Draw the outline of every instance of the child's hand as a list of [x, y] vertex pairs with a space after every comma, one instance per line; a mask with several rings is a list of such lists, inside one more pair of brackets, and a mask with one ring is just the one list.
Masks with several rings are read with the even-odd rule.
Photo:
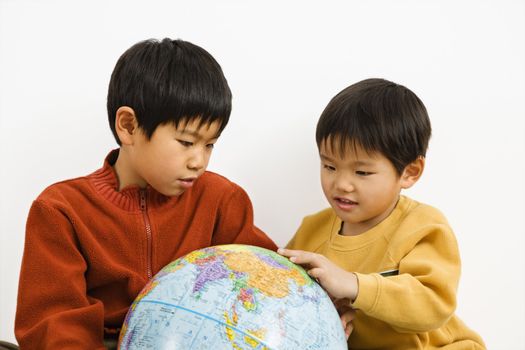
[[349, 306], [350, 302], [348, 299], [344, 298], [345, 299], [336, 299], [332, 300], [340, 317], [341, 322], [345, 333], [346, 339], [348, 339], [353, 330], [353, 324], [352, 322], [355, 317], [355, 310]]
[[306, 268], [309, 275], [317, 279], [326, 291], [332, 296], [338, 299], [347, 297], [350, 301], [354, 301], [358, 292], [358, 286], [356, 274], [344, 270], [336, 265], [320, 254], [298, 250], [294, 250], [279, 248], [278, 253], [289, 258], [294, 263], [302, 265]]

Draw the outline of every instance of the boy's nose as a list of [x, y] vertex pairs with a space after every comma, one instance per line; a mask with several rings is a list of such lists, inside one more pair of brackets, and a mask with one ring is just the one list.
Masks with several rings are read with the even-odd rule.
[[347, 193], [351, 192], [355, 190], [355, 188], [351, 180], [347, 178], [338, 178], [336, 181], [336, 190], [343, 192], [347, 192]]
[[205, 155], [200, 152], [195, 152], [195, 154], [188, 160], [187, 167], [192, 170], [200, 170], [204, 167], [206, 163], [206, 159]]

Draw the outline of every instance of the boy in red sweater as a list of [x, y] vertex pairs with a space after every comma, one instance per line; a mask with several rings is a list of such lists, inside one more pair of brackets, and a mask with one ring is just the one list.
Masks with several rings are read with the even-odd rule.
[[165, 39], [143, 41], [131, 47], [120, 57], [112, 74], [108, 93], [107, 104], [110, 127], [120, 148], [109, 153], [102, 168], [89, 175], [57, 183], [44, 190], [33, 203], [28, 216], [25, 245], [20, 277], [15, 333], [21, 349], [105, 349], [104, 343], [116, 338], [129, 306], [148, 280], [166, 264], [191, 251], [208, 246], [231, 243], [250, 244], [276, 250], [274, 242], [254, 225], [251, 202], [242, 188], [219, 175], [206, 170], [213, 147], [227, 123], [231, 112], [231, 93], [220, 66], [211, 55], [202, 48], [185, 41]]

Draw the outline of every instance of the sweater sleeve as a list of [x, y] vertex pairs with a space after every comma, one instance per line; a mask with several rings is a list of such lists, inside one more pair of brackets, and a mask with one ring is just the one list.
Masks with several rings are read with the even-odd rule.
[[261, 230], [254, 225], [253, 208], [250, 199], [244, 190], [233, 183], [233, 191], [226, 197], [219, 210], [219, 216], [212, 242], [213, 245], [226, 244], [244, 244], [258, 246], [275, 251], [277, 248], [276, 244]]
[[88, 296], [86, 292], [86, 281], [84, 275], [88, 267], [75, 236], [73, 225], [64, 213], [42, 201], [38, 200], [33, 203], [28, 216], [24, 251], [20, 275], [15, 326], [15, 333], [21, 350], [34, 348], [36, 343], [40, 349], [105, 349], [103, 345], [103, 306], [101, 302]]
[[399, 264], [399, 275], [386, 277], [376, 273], [369, 274], [357, 273], [359, 288], [359, 294], [352, 305], [366, 314], [389, 324], [400, 332], [424, 332], [438, 328], [446, 322], [452, 316], [456, 306], [456, 291], [460, 273], [460, 260], [455, 238], [449, 227], [445, 225], [434, 225], [425, 228], [413, 235], [415, 239], [414, 245], [402, 259]]

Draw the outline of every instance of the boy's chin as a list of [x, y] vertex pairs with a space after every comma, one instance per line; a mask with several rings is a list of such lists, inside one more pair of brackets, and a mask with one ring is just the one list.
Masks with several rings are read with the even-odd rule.
[[167, 197], [176, 197], [181, 195], [187, 190], [185, 189], [179, 189], [181, 188], [175, 189], [157, 189], [155, 188], [156, 191], [163, 195]]

